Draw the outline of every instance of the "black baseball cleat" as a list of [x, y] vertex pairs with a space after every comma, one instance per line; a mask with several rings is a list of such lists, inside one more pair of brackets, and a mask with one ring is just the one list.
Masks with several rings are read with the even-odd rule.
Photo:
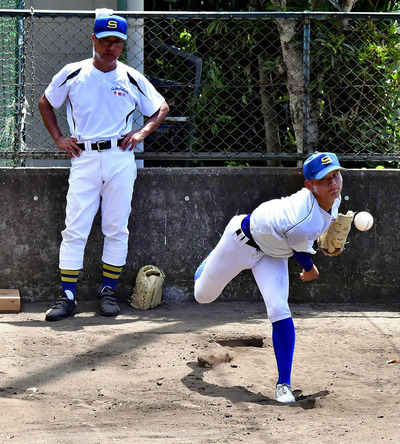
[[99, 306], [99, 314], [103, 316], [116, 316], [120, 313], [120, 309], [117, 303], [117, 299], [114, 295], [114, 290], [107, 286], [106, 286], [99, 291], [99, 299], [100, 297]]
[[46, 318], [45, 316], [46, 321], [58, 321], [74, 315], [76, 312], [77, 305], [75, 300], [70, 300], [64, 292], [62, 292], [61, 296], [57, 299], [55, 303], [46, 313]]

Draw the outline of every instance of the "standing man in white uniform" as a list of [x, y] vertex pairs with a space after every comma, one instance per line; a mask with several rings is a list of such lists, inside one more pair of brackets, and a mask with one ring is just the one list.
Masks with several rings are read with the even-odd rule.
[[[128, 226], [134, 182], [137, 174], [133, 148], [160, 125], [169, 112], [169, 108], [164, 99], [144, 76], [134, 69], [118, 61], [127, 37], [127, 21], [123, 18], [109, 13], [96, 17], [92, 39], [94, 58], [66, 65], [53, 78], [39, 102], [39, 109], [46, 127], [59, 149], [66, 152], [71, 160], [66, 212], [66, 226], [63, 232], [59, 256], [59, 265], [61, 273], [62, 292], [55, 304], [46, 314], [46, 321], [56, 321], [74, 315], [76, 311], [75, 293], [79, 272], [83, 267], [84, 251], [94, 218], [101, 203], [102, 231], [104, 235], [103, 256], [103, 281], [99, 291], [99, 313], [105, 316], [116, 316], [120, 311], [115, 294], [116, 285], [126, 259], [129, 233]], [[63, 135], [58, 124], [54, 109], [58, 109], [66, 101], [66, 105], [70, 136]], [[132, 131], [132, 114], [136, 108], [148, 119], [141, 128]]]
[[218, 297], [229, 282], [244, 269], [251, 269], [264, 301], [272, 327], [272, 338], [278, 371], [278, 379], [275, 391], [277, 401], [287, 403], [295, 401], [291, 385], [291, 374], [295, 342], [295, 329], [288, 304], [289, 288], [288, 258], [294, 255], [303, 269], [299, 277], [304, 281], [312, 281], [318, 277], [319, 272], [310, 255], [316, 253], [312, 245], [328, 228], [332, 221], [337, 218], [343, 182], [340, 171], [342, 168], [335, 154], [315, 152], [304, 164], [305, 187], [293, 195], [264, 202], [249, 215], [233, 216], [216, 247], [202, 263], [196, 271], [194, 292], [195, 298], [199, 303], [210, 303]]

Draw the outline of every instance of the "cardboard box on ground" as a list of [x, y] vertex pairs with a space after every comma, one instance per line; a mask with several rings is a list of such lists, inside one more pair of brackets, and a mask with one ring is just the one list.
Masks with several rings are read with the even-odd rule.
[[20, 312], [20, 294], [18, 289], [0, 289], [0, 313], [16, 313]]

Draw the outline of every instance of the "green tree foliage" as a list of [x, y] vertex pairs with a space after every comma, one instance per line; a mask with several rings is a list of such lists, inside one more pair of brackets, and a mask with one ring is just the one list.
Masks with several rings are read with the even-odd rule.
[[345, 152], [350, 151], [361, 152], [394, 152], [400, 146], [399, 81], [400, 58], [399, 60], [400, 30], [397, 23], [384, 21], [360, 21], [352, 21], [344, 29], [341, 22], [316, 22], [313, 43], [313, 62], [321, 68], [312, 77], [312, 90], [314, 105], [318, 107], [321, 134], [320, 144]]
[[[288, 117], [290, 100], [285, 76], [288, 67], [283, 64], [278, 28], [273, 21], [244, 20], [240, 21], [221, 20], [197, 22], [192, 28], [188, 22], [176, 20], [170, 42], [202, 58], [202, 85], [199, 96], [185, 101], [186, 113], [192, 113], [192, 120], [202, 137], [193, 141], [195, 147], [224, 145], [227, 151], [237, 152], [247, 148], [265, 150], [265, 140], [262, 122], [266, 119], [262, 92], [271, 100], [279, 135], [279, 149], [283, 152], [295, 152], [296, 138]], [[330, 20], [312, 20], [311, 27], [311, 50], [310, 105], [316, 116], [319, 145], [344, 153], [395, 152], [400, 145], [399, 85], [400, 57], [400, 29], [396, 20]], [[351, 4], [353, 12], [388, 12], [400, 9], [400, 2], [379, 0], [315, 0], [311, 1], [297, 0], [279, 1], [249, 0], [245, 1], [211, 0], [158, 0], [152, 2], [152, 9], [197, 11], [267, 11], [276, 10], [299, 11], [307, 10], [336, 12]], [[173, 64], [161, 67], [170, 77], [178, 76], [178, 69]], [[270, 84], [260, 87], [260, 68]], [[303, 35], [299, 26], [299, 39]], [[272, 92], [267, 94], [271, 84]]]

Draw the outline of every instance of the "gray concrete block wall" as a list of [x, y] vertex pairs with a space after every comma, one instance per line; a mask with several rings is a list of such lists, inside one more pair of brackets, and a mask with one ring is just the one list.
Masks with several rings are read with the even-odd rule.
[[[263, 201], [293, 193], [303, 186], [303, 176], [298, 168], [145, 168], [139, 170], [132, 203], [132, 212], [129, 225], [130, 239], [128, 258], [119, 285], [120, 299], [126, 299], [132, 290], [137, 271], [143, 265], [154, 264], [164, 269], [166, 276], [164, 296], [168, 302], [193, 300], [193, 273], [201, 261], [215, 245], [231, 217], [236, 214], [247, 214]], [[375, 216], [375, 223], [371, 231], [363, 233], [352, 227], [345, 252], [336, 258], [327, 258], [319, 251], [314, 259], [321, 273], [317, 282], [303, 283], [299, 278], [300, 267], [294, 259], [290, 259], [290, 301], [297, 302], [395, 303], [399, 301], [400, 276], [399, 271], [399, 218], [397, 191], [400, 187], [400, 170], [348, 170], [343, 173], [344, 181], [342, 212], [367, 210]], [[69, 168], [1, 168], [0, 173], [0, 239], [1, 243], [0, 266], [0, 288], [19, 288], [23, 301], [51, 301], [59, 295], [60, 283], [58, 264], [58, 252], [65, 215], [65, 199], [68, 183]], [[87, 244], [84, 267], [80, 275], [77, 296], [79, 300], [94, 300], [101, 277], [102, 238], [99, 215], [97, 215]], [[223, 301], [235, 300], [248, 301], [260, 300], [260, 295], [250, 272], [244, 272], [230, 283], [219, 299]]]

